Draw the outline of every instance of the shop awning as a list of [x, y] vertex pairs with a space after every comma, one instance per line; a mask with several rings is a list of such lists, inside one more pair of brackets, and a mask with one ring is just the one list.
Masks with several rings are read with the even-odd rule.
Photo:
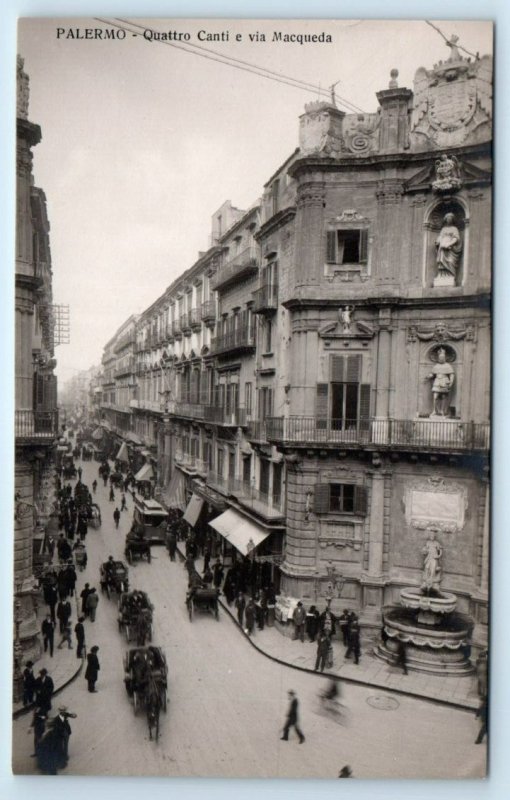
[[247, 555], [267, 538], [270, 532], [259, 526], [255, 522], [244, 517], [239, 513], [233, 509], [229, 509], [218, 517], [209, 522], [210, 525], [243, 555]]
[[174, 472], [168, 486], [163, 492], [162, 497], [165, 504], [170, 508], [176, 508], [186, 511], [186, 496], [185, 494], [186, 480], [184, 476], [179, 470], [174, 468]]
[[193, 494], [189, 502], [185, 513], [183, 518], [191, 527], [195, 526], [197, 522], [204, 503], [203, 499], [197, 495]]
[[116, 456], [116, 460], [118, 460], [127, 463], [129, 462], [128, 451], [127, 446], [125, 442], [123, 442]]
[[142, 445], [143, 443], [141, 439], [138, 435], [133, 432], [130, 432], [126, 434], [126, 439], [134, 444], [138, 445]]
[[98, 427], [94, 430], [92, 434], [92, 438], [97, 441], [103, 438], [104, 433], [102, 429]]
[[112, 431], [112, 427], [110, 423], [106, 420], [102, 420], [100, 425], [108, 431]]
[[151, 465], [146, 463], [141, 468], [135, 475], [135, 481], [139, 482], [144, 481], [150, 481], [154, 477], [154, 473]]

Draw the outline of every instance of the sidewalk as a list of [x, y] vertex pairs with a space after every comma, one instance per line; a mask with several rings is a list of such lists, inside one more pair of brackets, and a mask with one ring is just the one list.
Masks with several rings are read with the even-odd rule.
[[[49, 652], [44, 653], [34, 664], [34, 675], [37, 679], [40, 670], [45, 668], [52, 679], [55, 687], [53, 697], [70, 683], [81, 672], [83, 660], [76, 657], [76, 638], [73, 632], [72, 640], [73, 646], [70, 650], [66, 642], [61, 649], [57, 649], [61, 638], [57, 619], [54, 637], [54, 648], [53, 657], [50, 657]], [[40, 631], [42, 622], [48, 613], [48, 609], [41, 596], [37, 612], [37, 623]], [[21, 702], [13, 703], [13, 717], [16, 718], [26, 712], [33, 710], [34, 706], [24, 707]], [[73, 609], [72, 621], [74, 626], [77, 620], [76, 603], [76, 596], [69, 598]], [[52, 702], [52, 713], [56, 712], [58, 702]], [[56, 554], [52, 563], [56, 563]]]
[[[363, 685], [372, 686], [377, 689], [396, 692], [475, 711], [479, 705], [475, 675], [460, 676], [435, 675], [413, 671], [409, 671], [408, 675], [404, 675], [400, 669], [391, 665], [374, 655], [372, 647], [362, 647], [360, 662], [356, 666], [351, 659], [344, 660], [345, 647], [336, 638], [333, 643], [334, 653], [334, 667], [319, 675], [332, 675], [340, 677], [344, 680]], [[266, 627], [261, 631], [256, 628], [254, 634], [250, 637], [239, 628], [240, 633], [260, 652], [270, 658], [295, 668], [313, 672], [316, 660], [317, 644], [295, 640], [280, 632], [277, 627]], [[239, 627], [233, 606], [229, 608], [223, 596], [220, 596], [220, 605], [230, 616], [235, 625]], [[203, 559], [196, 559], [197, 571], [202, 572]]]

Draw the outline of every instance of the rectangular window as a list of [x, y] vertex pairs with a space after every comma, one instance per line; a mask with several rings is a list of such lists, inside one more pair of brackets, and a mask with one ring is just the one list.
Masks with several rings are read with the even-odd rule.
[[318, 484], [315, 486], [314, 499], [314, 513], [318, 514], [325, 513], [334, 513], [353, 514], [362, 516], [366, 516], [367, 512], [367, 491], [365, 487], [353, 484], [345, 484], [334, 483], [330, 484]]
[[266, 319], [265, 324], [265, 335], [264, 350], [266, 353], [270, 353], [272, 349], [272, 323], [270, 319]]
[[246, 414], [251, 417], [252, 409], [252, 382], [245, 382], [245, 404]]
[[282, 495], [282, 485], [283, 465], [280, 463], [273, 463], [273, 482], [272, 493], [273, 505], [279, 508], [281, 507]]
[[368, 229], [344, 229], [342, 230], [327, 231], [326, 250], [326, 259], [327, 263], [339, 265], [360, 264], [366, 263], [368, 256]]
[[246, 456], [243, 456], [242, 461], [242, 479], [245, 484], [250, 485], [251, 481], [251, 463], [252, 459], [250, 454]]
[[228, 477], [234, 480], [236, 471], [235, 467], [236, 463], [235, 452], [233, 451], [229, 451], [228, 470]]
[[259, 489], [261, 493], [267, 495], [269, 492], [269, 483], [270, 467], [270, 463], [268, 459], [260, 459], [260, 468]]
[[217, 471], [218, 475], [223, 476], [224, 470], [224, 452], [223, 448], [218, 448], [217, 451]]

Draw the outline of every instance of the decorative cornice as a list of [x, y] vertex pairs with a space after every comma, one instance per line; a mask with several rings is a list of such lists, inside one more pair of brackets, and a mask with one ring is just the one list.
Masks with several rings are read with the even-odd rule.
[[259, 230], [254, 236], [255, 240], [260, 243], [268, 236], [280, 228], [286, 225], [293, 220], [296, 214], [296, 206], [289, 206], [271, 217]]

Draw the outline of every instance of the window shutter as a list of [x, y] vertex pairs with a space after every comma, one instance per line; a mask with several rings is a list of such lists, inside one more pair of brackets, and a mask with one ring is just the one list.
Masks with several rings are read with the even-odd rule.
[[365, 263], [368, 261], [368, 229], [362, 229], [360, 232], [360, 254], [359, 258], [360, 262]]
[[313, 511], [317, 514], [329, 512], [330, 500], [330, 489], [329, 484], [316, 484], [314, 494]]
[[326, 236], [326, 259], [327, 263], [336, 263], [336, 245], [337, 231], [327, 231]]
[[361, 376], [361, 355], [352, 355], [346, 357], [346, 374], [345, 381], [351, 383], [359, 383]]
[[330, 365], [331, 381], [343, 383], [345, 380], [345, 363], [346, 359], [344, 356], [336, 355], [332, 355], [331, 358]]
[[367, 491], [366, 487], [362, 486], [354, 486], [354, 513], [362, 516], [366, 516], [367, 512]]
[[327, 425], [328, 412], [329, 384], [325, 383], [318, 383], [316, 389], [316, 427], [324, 429]]
[[370, 407], [371, 384], [360, 384], [359, 409], [360, 431], [369, 431]]

